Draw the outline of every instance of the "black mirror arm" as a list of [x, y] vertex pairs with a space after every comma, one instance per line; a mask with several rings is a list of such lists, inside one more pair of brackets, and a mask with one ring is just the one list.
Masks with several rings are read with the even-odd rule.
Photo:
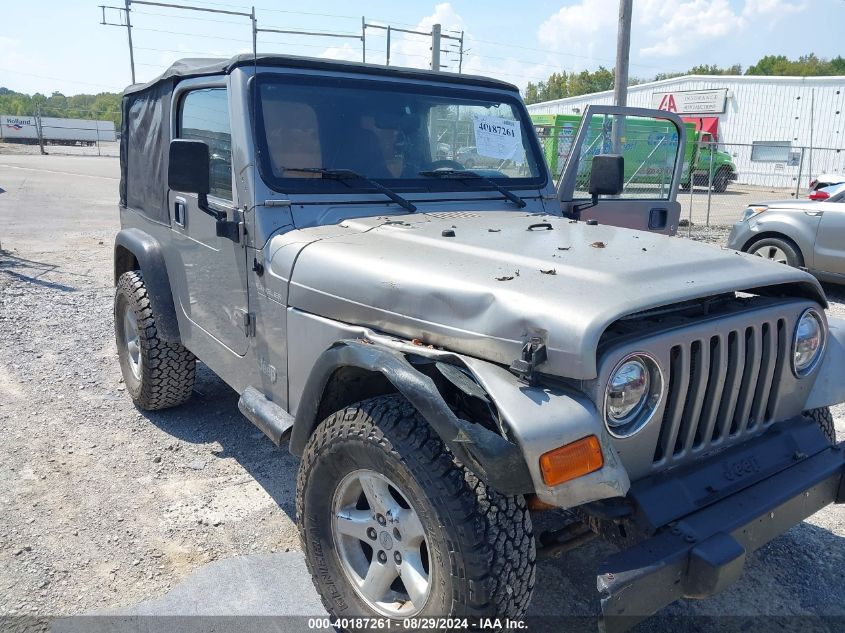
[[197, 203], [198, 209], [209, 215], [218, 221], [227, 219], [225, 212], [215, 210], [209, 207], [207, 194], [203, 193], [198, 193], [198, 199]]
[[240, 243], [240, 236], [239, 221], [228, 221], [226, 212], [215, 210], [209, 207], [206, 193], [198, 193], [198, 209], [209, 215], [216, 220], [216, 235], [230, 240], [236, 243]]
[[577, 220], [581, 220], [581, 211], [597, 206], [599, 199], [599, 195], [596, 193], [591, 193], [591, 202], [587, 203], [577, 204], [573, 205], [571, 211], [568, 215], [569, 219]]

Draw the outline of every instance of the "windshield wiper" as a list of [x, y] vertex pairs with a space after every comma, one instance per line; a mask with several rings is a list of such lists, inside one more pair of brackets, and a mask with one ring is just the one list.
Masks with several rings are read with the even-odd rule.
[[367, 183], [405, 209], [411, 212], [416, 212], [417, 208], [414, 204], [383, 185], [372, 179], [352, 170], [346, 169], [334, 169], [311, 167], [280, 167], [283, 172], [290, 171], [321, 174], [324, 178], [337, 180], [346, 184], [345, 180], [361, 180]]
[[525, 200], [506, 188], [501, 186], [491, 179], [483, 175], [471, 170], [458, 170], [448, 168], [429, 171], [423, 171], [418, 174], [424, 177], [446, 178], [458, 180], [468, 180], [472, 179], [479, 180], [489, 185], [499, 192], [510, 201], [514, 203], [517, 207], [522, 208], [526, 206]]

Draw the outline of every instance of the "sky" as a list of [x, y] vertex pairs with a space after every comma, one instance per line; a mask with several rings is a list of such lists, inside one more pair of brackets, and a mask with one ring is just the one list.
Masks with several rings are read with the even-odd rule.
[[[453, 0], [446, 2], [379, 0], [325, 0], [310, 3], [255, 0], [259, 27], [315, 31], [360, 36], [362, 15], [368, 23], [429, 32], [433, 23], [441, 23], [445, 35], [465, 34], [463, 71], [496, 77], [523, 87], [543, 79], [553, 72], [590, 70], [614, 65], [619, 0]], [[697, 64], [750, 65], [766, 54], [781, 54], [792, 57], [812, 52], [826, 58], [841, 54], [841, 26], [845, 21], [845, 0], [634, 0], [630, 75], [646, 80], [661, 72], [682, 72]], [[101, 0], [34, 0], [25, 4], [10, 0], [0, 0], [4, 19], [0, 23], [0, 86], [27, 93], [59, 91], [66, 95], [121, 90], [131, 82], [126, 28], [102, 25]], [[228, 56], [252, 50], [249, 20], [237, 17], [133, 4], [131, 13], [137, 81], [148, 81], [180, 57]], [[358, 39], [303, 36], [259, 33], [259, 51], [356, 60], [361, 60], [362, 46]], [[426, 68], [430, 62], [430, 38], [393, 32], [390, 64]], [[367, 62], [384, 63], [386, 46], [384, 29], [366, 28]], [[248, 0], [181, 0], [177, 3], [234, 11], [249, 11]], [[457, 70], [457, 52], [448, 52], [441, 59], [446, 70]], [[108, 10], [106, 21], [121, 22], [120, 11]], [[456, 49], [457, 42], [444, 39], [443, 48]], [[107, 4], [122, 5], [122, 0], [109, 0]]]

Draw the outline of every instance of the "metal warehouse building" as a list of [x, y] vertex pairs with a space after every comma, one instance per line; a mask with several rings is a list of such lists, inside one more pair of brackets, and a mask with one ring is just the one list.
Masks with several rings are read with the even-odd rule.
[[[845, 77], [702, 76], [690, 75], [629, 87], [628, 105], [669, 110], [696, 124], [697, 129], [713, 132], [721, 148], [732, 155], [738, 171], [738, 183], [795, 189], [807, 187], [810, 178], [821, 173], [845, 173]], [[612, 105], [613, 91], [608, 91], [529, 105], [531, 114], [581, 114], [589, 104]]]

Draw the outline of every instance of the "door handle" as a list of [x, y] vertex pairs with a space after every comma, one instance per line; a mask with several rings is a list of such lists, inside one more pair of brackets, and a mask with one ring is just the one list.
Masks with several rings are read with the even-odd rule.
[[649, 230], [661, 230], [666, 228], [668, 220], [668, 210], [664, 208], [655, 208], [650, 210], [648, 225]]
[[181, 199], [177, 199], [174, 204], [174, 222], [183, 228], [185, 227], [186, 211], [186, 202]]

